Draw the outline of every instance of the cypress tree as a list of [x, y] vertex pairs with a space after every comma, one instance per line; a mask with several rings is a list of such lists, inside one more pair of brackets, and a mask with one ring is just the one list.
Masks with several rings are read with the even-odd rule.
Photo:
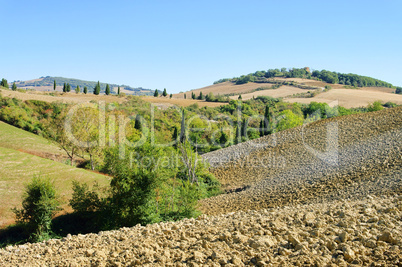
[[156, 90], [155, 88], [154, 97], [158, 97], [159, 95], [159, 93], [157, 89]]
[[201, 91], [198, 98], [199, 100], [203, 100], [203, 95]]
[[167, 92], [165, 87], [164, 90], [162, 94], [165, 98], [167, 96]]
[[180, 143], [183, 143], [184, 144], [186, 140], [186, 136], [185, 121], [185, 116], [184, 109], [182, 109], [182, 115], [181, 126], [180, 139]]
[[138, 113], [135, 120], [135, 123], [134, 128], [140, 131], [142, 131], [142, 128], [141, 117]]
[[101, 89], [99, 80], [98, 82], [94, 89], [94, 93], [95, 95], [99, 95]]
[[263, 130], [263, 135], [260, 136], [271, 134], [271, 132], [269, 128], [270, 128], [270, 127], [269, 123], [270, 125], [271, 118], [270, 109], [268, 105], [267, 105], [265, 109], [264, 118], [265, 118], [264, 121], [263, 126], [264, 132]]
[[195, 93], [193, 91], [192, 94], [192, 99], [196, 99]]
[[171, 99], [173, 95], [171, 93], [170, 95], [170, 99]]
[[63, 86], [63, 92], [67, 92], [66, 89], [67, 91], [66, 83], [64, 83]]
[[77, 94], [80, 93], [80, 88], [78, 84], [75, 90], [75, 91]]
[[71, 87], [69, 83], [67, 83], [66, 91], [69, 92], [71, 91]]
[[16, 82], [13, 82], [12, 89], [14, 91], [18, 90], [17, 89], [17, 87], [15, 83]]
[[228, 142], [228, 137], [226, 133], [222, 130], [222, 127], [221, 129], [221, 135], [219, 139], [220, 145], [221, 147], [225, 147], [227, 142]]
[[106, 95], [110, 95], [110, 88], [108, 83], [106, 86], [105, 93]]
[[118, 95], [120, 95], [120, 85], [118, 88]]
[[85, 86], [83, 91], [85, 95], [86, 93], [87, 95], [88, 90], [89, 89]]
[[56, 90], [56, 81], [54, 79], [53, 89]]
[[172, 146], [177, 147], [177, 143], [179, 136], [178, 129], [175, 125], [172, 137], [173, 141], [177, 142], [175, 143], [174, 144], [174, 145]]

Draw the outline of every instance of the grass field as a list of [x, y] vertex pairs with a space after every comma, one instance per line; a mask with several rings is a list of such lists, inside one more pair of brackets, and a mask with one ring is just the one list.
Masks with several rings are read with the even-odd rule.
[[[246, 94], [242, 94], [242, 99], [245, 100], [252, 99], [253, 97], [262, 96], [268, 96], [276, 98], [292, 96], [294, 94], [305, 93], [309, 91], [309, 90], [297, 88], [298, 87], [286, 86], [282, 86], [276, 89], [271, 89], [259, 91], [257, 91], [250, 93]], [[238, 99], [238, 96], [232, 96], [229, 98], [234, 99]]]
[[313, 101], [319, 102], [332, 103], [337, 100], [338, 105], [348, 108], [365, 106], [378, 100], [384, 102], [384, 103], [389, 101], [398, 104], [402, 104], [402, 95], [395, 94], [384, 92], [379, 91], [363, 89], [333, 89], [326, 92], [319, 94], [312, 98], [290, 98], [284, 100], [292, 103], [296, 102], [303, 103], [307, 104]]
[[10, 125], [6, 123], [0, 121], [0, 147], [26, 151], [26, 152], [31, 153], [40, 153], [58, 155], [63, 155], [65, 154], [59, 147], [45, 139], [39, 136]]
[[36, 175], [40, 175], [54, 180], [57, 189], [59, 193], [63, 204], [62, 206], [65, 210], [72, 192], [72, 181], [75, 180], [83, 182], [89, 182], [98, 181], [100, 185], [104, 185], [108, 182], [109, 177], [73, 167], [68, 166], [68, 165], [39, 157], [12, 149], [0, 147], [0, 228], [13, 222], [14, 218], [11, 208], [16, 207], [20, 207], [25, 184], [26, 184]]
[[173, 98], [171, 99], [167, 97], [166, 98], [160, 97], [142, 97], [142, 99], [155, 105], [163, 109], [163, 108], [167, 108], [171, 106], [176, 105], [185, 107], [189, 106], [193, 104], [198, 104], [199, 107], [203, 107], [206, 106], [211, 107], [215, 107], [223, 105], [228, 103], [208, 102], [199, 100], [187, 99], [181, 99]]
[[21, 205], [21, 199], [25, 184], [31, 180], [36, 175], [40, 175], [48, 177], [54, 180], [64, 204], [62, 208], [67, 208], [67, 201], [71, 194], [71, 183], [73, 179], [83, 182], [91, 182], [96, 180], [101, 184], [106, 184], [109, 179], [109, 177], [92, 172], [77, 168], [55, 161], [47, 158], [61, 159], [65, 158], [64, 152], [55, 145], [41, 137], [2, 122], [0, 122], [0, 228], [12, 222], [14, 218], [10, 208]]

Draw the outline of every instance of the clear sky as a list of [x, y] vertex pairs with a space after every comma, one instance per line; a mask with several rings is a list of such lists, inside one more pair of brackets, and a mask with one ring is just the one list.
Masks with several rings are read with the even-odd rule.
[[76, 0], [62, 1], [0, 0], [0, 31], [3, 38], [0, 44], [0, 76], [12, 81], [33, 79], [42, 76], [59, 76], [127, 85], [155, 89], [164, 89], [173, 93], [206, 86], [221, 78], [229, 78], [271, 68], [309, 67], [313, 69], [324, 69], [345, 73], [353, 73], [374, 77], [402, 87], [401, 63], [402, 59], [402, 1], [393, 0], [375, 1], [342, 1], [221, 1], [217, 0], [189, 1], [134, 1], [94, 1]]

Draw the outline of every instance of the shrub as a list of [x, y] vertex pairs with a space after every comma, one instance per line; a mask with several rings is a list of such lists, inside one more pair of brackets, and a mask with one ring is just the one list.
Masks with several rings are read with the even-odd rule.
[[22, 204], [22, 209], [20, 210], [15, 209], [13, 210], [16, 215], [18, 222], [24, 224], [30, 233], [30, 239], [33, 241], [41, 241], [50, 237], [51, 231], [51, 226], [52, 218], [59, 209], [59, 203], [56, 194], [54, 183], [46, 178], [34, 177], [32, 181], [27, 185]]
[[368, 106], [368, 110], [369, 112], [378, 111], [383, 109], [382, 103], [379, 101], [375, 101], [375, 102], [371, 104]]

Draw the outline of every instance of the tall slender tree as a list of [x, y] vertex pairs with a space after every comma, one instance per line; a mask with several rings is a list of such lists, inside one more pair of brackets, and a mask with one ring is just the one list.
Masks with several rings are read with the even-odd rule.
[[157, 89], [156, 90], [155, 88], [154, 97], [158, 97], [159, 95], [159, 93]]
[[94, 93], [95, 95], [99, 95], [99, 94], [101, 90], [100, 82], [98, 81], [94, 89]]
[[179, 138], [180, 143], [184, 144], [186, 140], [186, 131], [185, 120], [185, 116], [184, 109], [182, 109], [182, 117], [181, 124], [180, 139]]
[[71, 87], [69, 83], [67, 83], [67, 87], [66, 91], [69, 92], [71, 91]]
[[77, 94], [80, 93], [80, 88], [78, 84], [75, 90], [75, 91]]
[[106, 86], [105, 93], [106, 95], [110, 95], [110, 87], [108, 83]]
[[53, 89], [56, 90], [56, 81], [54, 79]]
[[165, 87], [162, 94], [164, 98], [165, 97], [167, 96], [167, 91]]
[[13, 82], [12, 89], [14, 91], [18, 90], [17, 89], [17, 87], [15, 83], [16, 82]]
[[89, 89], [85, 86], [83, 90], [84, 94], [87, 94], [88, 90]]
[[65, 82], [63, 85], [63, 92], [67, 92], [66, 89], [67, 91], [67, 87]]
[[118, 86], [118, 93], [116, 94], [120, 95], [120, 86]]

